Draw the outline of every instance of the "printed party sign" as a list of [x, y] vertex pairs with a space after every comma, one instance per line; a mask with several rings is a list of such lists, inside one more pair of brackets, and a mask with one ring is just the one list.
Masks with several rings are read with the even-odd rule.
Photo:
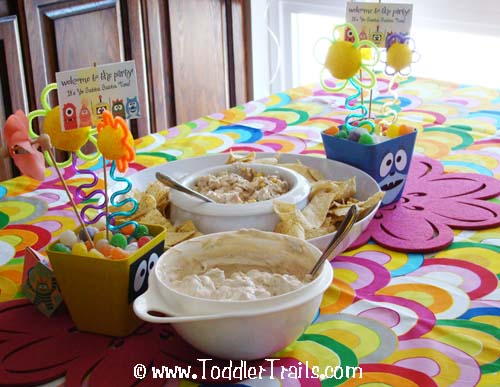
[[[346, 22], [353, 24], [357, 30], [361, 40], [370, 40], [378, 46], [381, 47], [385, 46], [387, 38], [393, 33], [409, 35], [411, 29], [413, 4], [391, 4], [375, 2], [359, 3], [361, 2], [347, 2], [346, 9]], [[350, 41], [354, 39], [348, 29], [345, 32], [345, 40]]]
[[125, 119], [140, 118], [140, 105], [138, 99], [138, 94], [136, 70], [134, 61], [126, 61], [55, 73], [56, 77], [62, 126], [64, 130], [70, 130], [88, 126], [95, 126], [100, 119], [104, 110], [110, 110], [114, 116], [119, 116]]

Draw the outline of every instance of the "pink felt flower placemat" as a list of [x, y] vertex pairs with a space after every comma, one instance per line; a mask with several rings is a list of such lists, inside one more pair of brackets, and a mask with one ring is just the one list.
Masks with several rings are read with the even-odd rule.
[[413, 158], [402, 198], [397, 202], [382, 208], [378, 211], [368, 228], [354, 243], [350, 248], [356, 248], [366, 243], [371, 239], [383, 246], [397, 251], [426, 253], [443, 249], [451, 244], [454, 236], [453, 229], [468, 230], [488, 228], [500, 225], [500, 204], [485, 200], [500, 195], [500, 181], [492, 177], [471, 173], [451, 173], [445, 174], [443, 166], [439, 161], [423, 156], [416, 155]]

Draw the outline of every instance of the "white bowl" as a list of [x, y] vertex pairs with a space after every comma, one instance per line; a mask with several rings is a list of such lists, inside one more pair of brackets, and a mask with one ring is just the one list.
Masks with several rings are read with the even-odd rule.
[[[304, 165], [318, 170], [329, 180], [346, 180], [352, 177], [356, 177], [357, 192], [355, 197], [360, 200], [364, 200], [381, 190], [375, 180], [366, 173], [355, 167], [336, 161], [320, 157], [296, 154], [260, 152], [256, 154], [257, 160], [263, 158], [278, 157], [280, 163], [295, 163], [299, 162]], [[228, 158], [228, 154], [214, 154], [184, 159], [166, 163], [137, 172], [129, 177], [135, 189], [145, 190], [149, 184], [155, 181], [155, 172], [161, 172], [180, 180], [191, 174], [197, 173], [200, 169], [217, 166], [224, 165]], [[333, 256], [340, 254], [366, 229], [380, 206], [380, 202], [363, 218], [356, 222], [349, 234], [338, 246]], [[307, 240], [323, 251], [335, 233], [334, 233]]]
[[240, 204], [220, 203], [208, 203], [187, 194], [174, 190], [170, 191], [171, 208], [170, 213], [171, 220], [176, 224], [190, 219], [203, 234], [237, 230], [244, 228], [253, 228], [265, 231], [273, 231], [280, 219], [273, 209], [273, 200], [277, 200], [289, 203], [296, 204], [299, 209], [303, 209], [306, 205], [311, 186], [304, 177], [294, 171], [278, 166], [262, 164], [229, 164], [202, 169], [185, 177], [181, 180], [182, 184], [192, 188], [200, 177], [225, 171], [237, 173], [243, 167], [250, 168], [265, 175], [276, 175], [288, 182], [290, 190], [282, 195], [271, 200]]
[[[180, 293], [169, 287], [169, 275], [188, 262], [217, 264], [250, 263], [258, 267], [288, 267], [308, 273], [322, 252], [307, 242], [290, 236], [253, 230], [240, 230], [231, 232], [212, 234], [186, 241], [166, 251], [159, 259], [149, 277], [149, 289], [134, 301], [134, 311], [140, 319], [155, 323], [171, 323], [177, 332], [194, 347], [203, 352], [220, 358], [248, 360], [262, 358], [276, 353], [296, 340], [311, 323], [320, 305], [323, 294], [330, 285], [333, 278], [333, 271], [330, 264], [324, 264], [317, 276], [310, 282], [291, 292], [273, 297], [248, 301], [226, 301], [199, 298]], [[158, 317], [159, 313], [171, 317]]]

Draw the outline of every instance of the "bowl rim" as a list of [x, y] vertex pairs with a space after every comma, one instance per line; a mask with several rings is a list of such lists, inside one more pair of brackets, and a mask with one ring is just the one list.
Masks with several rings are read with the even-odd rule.
[[[311, 187], [307, 179], [295, 171], [276, 165], [253, 163], [247, 167], [258, 169], [270, 169], [276, 171], [287, 180], [292, 180], [293, 184], [289, 191], [277, 197], [271, 199], [250, 203], [242, 203], [238, 204], [226, 203], [207, 203], [183, 193], [173, 190], [170, 193], [170, 200], [173, 205], [185, 211], [195, 214], [209, 216], [232, 217], [236, 217], [258, 215], [268, 213], [274, 213], [273, 204], [274, 200], [296, 204], [307, 198], [311, 190]], [[195, 173], [185, 176], [181, 179], [181, 183], [188, 185], [197, 178], [213, 171], [218, 171], [226, 169], [235, 168], [235, 164], [226, 164], [205, 168], [200, 170]]]
[[[283, 152], [253, 151], [256, 157], [256, 161], [260, 159], [273, 158], [278, 158], [278, 165], [292, 163], [299, 163], [303, 164], [307, 167], [315, 168], [323, 172], [327, 179], [346, 179], [353, 176], [359, 177], [366, 185], [372, 189], [368, 191], [367, 196], [381, 191], [375, 179], [366, 172], [358, 168], [340, 161], [331, 159], [322, 154], [322, 158], [314, 155], [297, 153]], [[180, 158], [166, 163], [162, 163], [137, 172], [129, 176], [132, 182], [138, 186], [140, 190], [145, 190], [148, 184], [155, 181], [154, 175], [156, 172], [169, 173], [176, 179], [181, 180], [188, 175], [192, 171], [197, 170], [198, 165], [221, 165], [226, 163], [229, 155], [225, 152], [219, 153], [208, 153], [186, 158]], [[372, 219], [382, 204], [380, 200], [362, 219], [357, 221], [355, 225], [364, 225]], [[306, 240], [316, 246], [323, 246], [327, 238], [332, 238], [336, 232]], [[253, 152], [245, 150], [239, 150], [235, 153], [245, 155]], [[116, 191], [117, 183], [110, 185], [109, 189], [111, 193]], [[340, 176], [336, 172], [333, 177], [331, 171], [341, 171]], [[252, 164], [257, 164], [258, 162], [252, 162]]]
[[165, 259], [169, 252], [175, 252], [176, 248], [181, 248], [187, 244], [195, 243], [205, 239], [217, 239], [223, 237], [227, 234], [236, 234], [252, 232], [267, 234], [272, 234], [272, 236], [277, 238], [291, 240], [307, 246], [312, 253], [316, 254], [318, 258], [323, 253], [318, 248], [306, 240], [301, 239], [296, 237], [284, 234], [279, 234], [272, 232], [263, 231], [255, 229], [240, 229], [233, 231], [228, 231], [203, 235], [195, 238], [184, 241], [177, 245], [165, 251], [158, 259], [154, 267], [154, 272], [159, 286], [163, 286], [176, 295], [189, 300], [217, 305], [236, 305], [253, 306], [257, 307], [261, 304], [267, 304], [276, 300], [280, 306], [281, 301], [302, 293], [314, 287], [317, 287], [327, 273], [325, 273], [325, 265], [330, 263], [329, 261], [324, 263], [321, 269], [311, 281], [296, 289], [279, 295], [252, 300], [236, 300], [214, 299], [192, 296], [178, 291], [168, 285], [160, 279], [158, 272], [161, 260]]
[[[260, 307], [250, 308], [239, 308], [239, 310], [227, 310], [208, 313], [194, 313], [183, 311], [177, 311], [170, 309], [161, 293], [160, 282], [155, 271], [150, 277], [147, 291], [137, 298], [133, 303], [134, 312], [143, 320], [155, 323], [170, 323], [174, 325], [192, 322], [206, 323], [211, 321], [216, 322], [222, 320], [230, 319], [253, 318], [270, 314], [278, 313], [301, 306], [312, 301], [318, 297], [322, 297], [331, 285], [334, 277], [333, 269], [331, 265], [326, 265], [321, 269], [321, 273], [326, 272], [321, 276], [317, 276], [323, 280], [312, 290], [306, 293], [300, 293], [296, 297], [287, 299], [279, 303], [261, 305]], [[143, 314], [140, 312], [141, 308], [139, 305], [144, 303], [146, 299], [153, 297], [155, 305], [153, 305], [151, 310], [167, 314], [167, 317], [157, 317], [148, 313]], [[209, 299], [200, 299], [202, 302], [213, 301]], [[276, 298], [271, 297], [260, 300], [267, 300]], [[248, 304], [242, 304], [239, 306], [248, 306]], [[198, 302], [198, 298], [194, 301]]]

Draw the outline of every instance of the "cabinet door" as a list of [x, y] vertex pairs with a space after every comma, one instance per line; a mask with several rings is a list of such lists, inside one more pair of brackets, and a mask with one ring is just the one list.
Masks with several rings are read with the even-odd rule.
[[168, 18], [170, 22], [171, 52], [176, 115], [177, 123], [195, 119], [204, 115], [220, 111], [246, 101], [248, 96], [246, 70], [249, 64], [246, 60], [245, 49], [246, 45], [244, 7], [242, 0], [172, 0], [168, 2], [169, 8]]
[[[150, 133], [149, 105], [146, 78], [145, 52], [142, 27], [141, 0], [115, 1], [98, 1], [82, 0], [78, 1], [26, 0], [21, 5], [24, 9], [29, 45], [31, 64], [33, 71], [33, 86], [35, 95], [39, 96], [45, 85], [55, 81], [55, 72], [91, 66], [95, 63], [100, 64], [135, 59], [142, 117], [131, 124], [135, 136], [141, 136]], [[51, 102], [55, 104], [55, 95]], [[37, 106], [41, 105], [37, 99]]]
[[[27, 111], [27, 100], [22, 57], [17, 18], [15, 15], [0, 17], [0, 129], [3, 128], [6, 118], [15, 111], [19, 109]], [[12, 163], [10, 158], [0, 159], [0, 181], [10, 178], [13, 174]], [[0, 146], [6, 146], [3, 136], [3, 130], [0, 130]]]

